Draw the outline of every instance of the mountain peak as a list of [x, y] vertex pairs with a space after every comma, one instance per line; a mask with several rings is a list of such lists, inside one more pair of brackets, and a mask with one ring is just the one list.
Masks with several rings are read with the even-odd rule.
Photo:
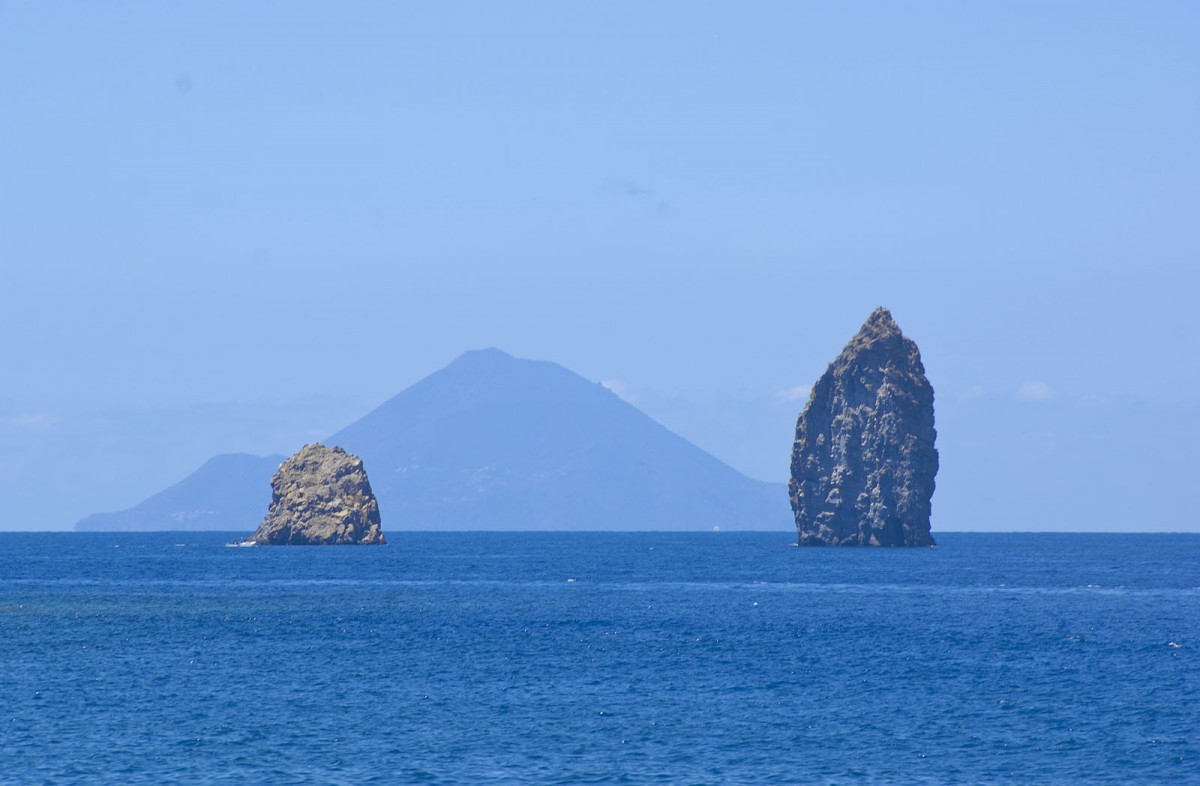
[[749, 479], [670, 431], [599, 385], [552, 361], [518, 358], [493, 348], [469, 351], [331, 437], [330, 442], [346, 446], [372, 468], [372, 485], [393, 529], [652, 529], [769, 528], [786, 515], [781, 489]]
[[457, 360], [515, 360], [514, 356], [496, 347], [488, 347], [486, 348], [468, 350], [458, 357]]
[[[782, 487], [749, 479], [669, 430], [601, 386], [552, 361], [516, 358], [494, 347], [466, 352], [446, 367], [417, 382], [326, 440], [360, 457], [372, 470], [371, 486], [392, 529], [474, 530], [479, 529], [647, 530], [774, 529], [787, 521]], [[214, 510], [228, 510], [227, 502], [209, 503], [221, 491], [201, 477], [193, 477], [157, 505], [170, 511], [206, 506]], [[280, 467], [278, 461], [244, 474], [253, 513], [237, 514], [234, 530], [261, 516], [270, 477]], [[105, 525], [119, 530], [124, 514], [118, 514]]]
[[903, 335], [888, 309], [882, 306], [874, 310], [860, 329], [858, 336], [875, 340], [894, 335]]
[[499, 368], [519, 362], [517, 358], [500, 349], [493, 347], [484, 348], [465, 351], [451, 362], [447, 368], [461, 368], [475, 370], [482, 368]]
[[873, 356], [879, 353], [901, 357], [913, 355], [919, 360], [915, 344], [905, 337], [888, 309], [879, 306], [868, 318], [835, 360], [832, 367], [840, 373], [845, 372], [867, 356]]

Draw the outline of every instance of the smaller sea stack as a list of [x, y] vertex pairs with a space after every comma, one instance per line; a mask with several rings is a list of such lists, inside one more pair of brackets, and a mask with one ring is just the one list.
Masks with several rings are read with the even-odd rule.
[[318, 442], [306, 446], [284, 462], [272, 479], [272, 501], [263, 522], [247, 542], [259, 545], [373, 545], [386, 543], [382, 530], [378, 504], [360, 458], [338, 447], [328, 448]]
[[877, 309], [814, 386], [809, 401], [798, 418], [792, 455], [789, 493], [797, 527], [799, 545], [933, 546], [930, 530], [931, 501], [939, 462], [935, 445], [934, 392], [926, 376], [916, 343], [904, 336], [887, 309]]

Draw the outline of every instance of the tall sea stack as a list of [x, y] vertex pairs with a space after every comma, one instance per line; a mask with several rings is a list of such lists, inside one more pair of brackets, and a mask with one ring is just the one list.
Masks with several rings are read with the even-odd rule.
[[272, 479], [272, 499], [268, 513], [256, 532], [247, 542], [262, 545], [362, 545], [385, 544], [378, 504], [360, 459], [339, 447], [328, 448], [318, 442], [306, 446], [284, 462]]
[[799, 545], [833, 545], [934, 546], [930, 530], [931, 501], [938, 464], [932, 390], [915, 343], [903, 335], [887, 309], [878, 308], [814, 386], [808, 402], [798, 419], [792, 456], [789, 493], [797, 527]]

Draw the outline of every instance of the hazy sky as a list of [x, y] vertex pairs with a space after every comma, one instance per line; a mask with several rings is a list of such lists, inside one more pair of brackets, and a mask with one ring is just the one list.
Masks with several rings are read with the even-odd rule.
[[494, 345], [520, 356], [554, 360], [613, 389], [752, 476], [783, 480], [793, 423], [806, 390], [875, 306], [885, 304], [920, 346], [938, 397], [943, 470], [933, 508], [937, 529], [1200, 529], [1192, 492], [1200, 466], [1200, 322], [1194, 312], [1200, 281], [1200, 4], [1193, 2], [698, 3], [0, 2], [0, 489], [8, 508], [0, 529], [64, 528], [91, 511], [129, 506], [223, 450], [285, 453], [338, 428], [467, 349]]

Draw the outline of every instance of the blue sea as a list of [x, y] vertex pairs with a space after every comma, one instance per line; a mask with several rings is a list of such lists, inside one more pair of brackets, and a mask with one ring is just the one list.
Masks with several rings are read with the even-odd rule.
[[235, 533], [0, 534], [0, 784], [1200, 784], [1200, 535], [940, 534], [933, 549], [799, 549], [789, 533], [389, 533], [389, 546], [376, 548], [228, 548]]

